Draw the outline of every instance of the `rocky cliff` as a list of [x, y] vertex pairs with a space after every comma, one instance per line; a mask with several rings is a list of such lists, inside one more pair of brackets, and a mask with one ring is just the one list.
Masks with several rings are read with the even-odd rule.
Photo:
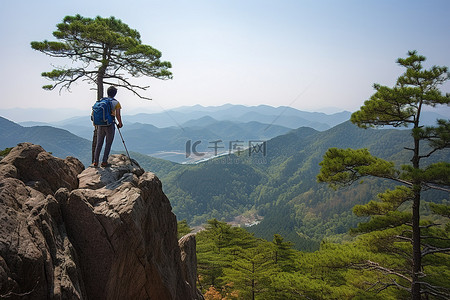
[[177, 241], [177, 224], [169, 201], [162, 191], [161, 181], [153, 174], [145, 171], [122, 154], [109, 157], [110, 168], [85, 168], [76, 158], [59, 159], [44, 151], [40, 146], [25, 143], [17, 145], [0, 163], [0, 298], [16, 299], [202, 299], [201, 295], [195, 287], [196, 271], [195, 236], [189, 235]]

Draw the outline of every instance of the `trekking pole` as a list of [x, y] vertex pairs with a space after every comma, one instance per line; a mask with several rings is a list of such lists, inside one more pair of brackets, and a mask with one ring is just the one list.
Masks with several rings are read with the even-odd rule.
[[127, 155], [130, 160], [130, 161], [133, 166], [133, 162], [130, 156], [125, 143], [122, 135], [117, 123], [115, 121], [115, 124], [117, 128], [121, 138], [123, 144], [126, 151]]

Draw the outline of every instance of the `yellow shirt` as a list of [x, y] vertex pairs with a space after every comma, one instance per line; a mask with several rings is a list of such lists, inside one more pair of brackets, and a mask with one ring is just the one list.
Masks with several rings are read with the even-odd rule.
[[121, 109], [121, 105], [120, 104], [116, 99], [112, 99], [111, 102], [111, 114], [114, 116], [116, 116], [116, 109]]

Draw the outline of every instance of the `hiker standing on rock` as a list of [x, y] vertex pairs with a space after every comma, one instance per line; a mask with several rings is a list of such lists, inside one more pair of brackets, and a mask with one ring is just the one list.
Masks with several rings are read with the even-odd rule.
[[121, 110], [121, 104], [114, 98], [117, 93], [117, 88], [110, 86], [107, 91], [108, 97], [98, 100], [93, 107], [92, 117], [94, 125], [97, 127], [97, 138], [93, 164], [94, 168], [98, 166], [100, 154], [105, 139], [106, 137], [106, 142], [101, 166], [106, 168], [108, 158], [114, 138], [115, 132], [115, 119], [116, 117], [118, 122], [117, 127], [119, 128], [123, 127], [120, 110]]

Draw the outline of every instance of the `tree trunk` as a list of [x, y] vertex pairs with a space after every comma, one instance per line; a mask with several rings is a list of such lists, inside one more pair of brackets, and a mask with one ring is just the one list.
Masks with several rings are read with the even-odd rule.
[[[413, 177], [413, 187], [414, 197], [412, 209], [412, 235], [413, 257], [412, 277], [411, 290], [411, 296], [413, 300], [421, 300], [421, 287], [420, 283], [421, 263], [421, 243], [420, 220], [420, 213], [421, 183], [419, 179]], [[413, 133], [414, 141], [414, 154], [412, 159], [413, 169], [419, 169], [420, 159], [420, 138]], [[420, 102], [414, 125], [414, 128], [419, 128], [419, 122], [421, 110], [422, 103]]]
[[421, 185], [414, 185], [414, 196], [413, 209], [412, 225], [413, 237], [412, 235], [413, 243], [413, 258], [412, 281], [411, 291], [412, 295], [412, 299], [417, 300], [421, 299], [421, 295], [420, 291], [421, 287], [419, 282], [420, 280], [419, 276], [421, 271], [421, 250], [420, 227], [420, 197]]
[[[104, 97], [104, 90], [103, 81], [107, 66], [107, 61], [106, 59], [107, 51], [105, 48], [103, 55], [103, 60], [104, 62], [100, 68], [99, 68], [97, 76], [97, 101]], [[94, 130], [92, 142], [92, 162], [94, 162], [95, 148], [96, 150], [97, 140], [97, 126], [94, 126]]]
[[104, 91], [103, 82], [104, 76], [106, 69], [106, 65], [102, 65], [99, 69], [98, 71], [97, 84], [97, 100], [100, 100], [104, 95]]
[[254, 280], [255, 274], [255, 264], [256, 263], [252, 262], [252, 277], [253, 275], [252, 282], [252, 300], [255, 300], [255, 278]]

